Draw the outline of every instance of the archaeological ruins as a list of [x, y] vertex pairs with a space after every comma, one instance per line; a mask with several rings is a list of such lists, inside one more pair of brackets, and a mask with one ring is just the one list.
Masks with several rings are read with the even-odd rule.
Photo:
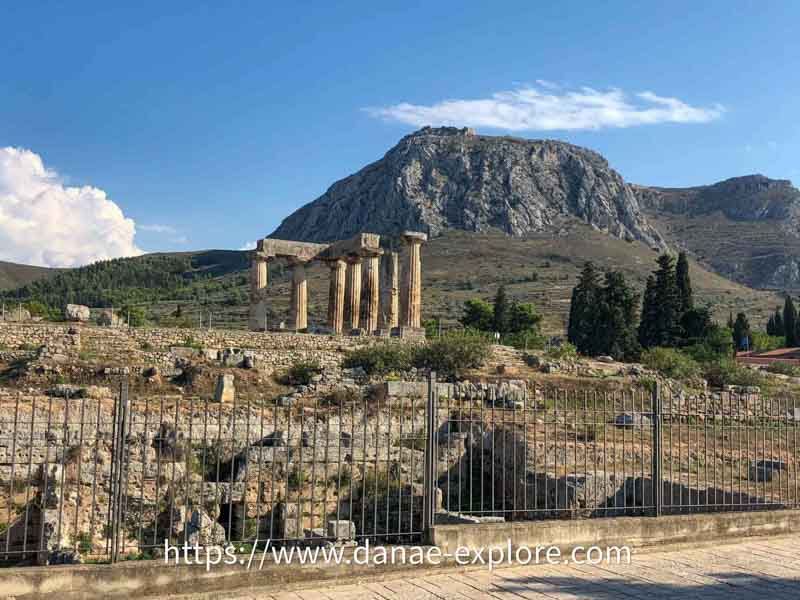
[[371, 233], [361, 233], [348, 240], [337, 241], [331, 244], [322, 244], [265, 238], [258, 241], [256, 250], [252, 253], [249, 328], [254, 331], [263, 331], [268, 328], [266, 323], [267, 305], [265, 293], [268, 283], [268, 262], [277, 259], [285, 259], [291, 270], [291, 299], [288, 329], [299, 332], [308, 331], [308, 290], [306, 268], [313, 261], [325, 262], [330, 267], [330, 282], [326, 331], [337, 334], [374, 335], [401, 337], [417, 337], [425, 335], [421, 325], [421, 244], [427, 240], [427, 234], [405, 230], [401, 236], [405, 246], [402, 253], [384, 251], [380, 246], [380, 235]]

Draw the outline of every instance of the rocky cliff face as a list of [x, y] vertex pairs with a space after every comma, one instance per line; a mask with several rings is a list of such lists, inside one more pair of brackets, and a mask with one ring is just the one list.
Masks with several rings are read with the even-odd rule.
[[480, 136], [468, 129], [444, 128], [424, 128], [404, 138], [381, 159], [331, 186], [325, 194], [288, 217], [270, 237], [311, 241], [324, 241], [345, 238], [362, 231], [390, 234], [406, 229], [427, 231], [434, 236], [448, 228], [479, 232], [495, 228], [515, 237], [534, 232], [557, 231], [564, 217], [576, 217], [618, 238], [641, 241], [653, 247], [664, 247], [663, 239], [642, 214], [634, 190], [595, 152], [559, 141]]
[[643, 208], [654, 211], [691, 216], [707, 215], [718, 211], [731, 220], [742, 221], [757, 221], [770, 220], [777, 221], [788, 231], [797, 235], [797, 218], [800, 213], [800, 190], [793, 187], [790, 181], [770, 179], [762, 175], [750, 175], [730, 179], [711, 185], [687, 188], [662, 188], [633, 186]]
[[633, 186], [640, 205], [650, 221], [665, 237], [671, 245], [688, 249], [697, 258], [722, 275], [754, 287], [794, 290], [800, 287], [800, 192], [786, 180], [773, 180], [758, 174], [729, 179], [712, 185], [680, 189]]

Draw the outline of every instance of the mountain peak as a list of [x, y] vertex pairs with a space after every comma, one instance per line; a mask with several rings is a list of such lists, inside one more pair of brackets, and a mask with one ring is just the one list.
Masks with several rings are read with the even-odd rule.
[[684, 214], [690, 216], [706, 215], [719, 211], [732, 220], [741, 221], [780, 220], [793, 218], [800, 213], [800, 190], [792, 186], [790, 180], [772, 179], [760, 174], [752, 174], [727, 179], [710, 185], [685, 188], [664, 188], [637, 186], [637, 192], [642, 206], [648, 209], [673, 214]]
[[465, 136], [477, 136], [476, 131], [472, 128], [466, 127], [462, 128], [445, 126], [441, 127], [425, 126], [405, 137], [411, 138], [422, 137], [442, 137]]
[[477, 135], [471, 128], [425, 127], [405, 137], [382, 158], [352, 175], [333, 184], [323, 195], [286, 218], [271, 237], [309, 241], [327, 241], [349, 237], [362, 231], [393, 235], [405, 229], [427, 231], [434, 236], [449, 228], [477, 232], [498, 229], [514, 237], [536, 232], [559, 231], [565, 218], [576, 218], [621, 239], [640, 240], [651, 246], [663, 247], [663, 238], [647, 222], [640, 210], [633, 189], [594, 151], [555, 140], [528, 140], [510, 137]]

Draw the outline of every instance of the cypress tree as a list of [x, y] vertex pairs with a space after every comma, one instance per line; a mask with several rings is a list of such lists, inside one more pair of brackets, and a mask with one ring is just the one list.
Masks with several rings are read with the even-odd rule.
[[774, 318], [774, 334], [772, 335], [783, 337], [785, 336], [785, 330], [783, 318], [780, 307], [776, 307]]
[[785, 341], [786, 347], [798, 347], [797, 312], [793, 302], [791, 296], [787, 296], [785, 301], [783, 313], [783, 323], [785, 335]]
[[638, 334], [638, 339], [641, 346], [650, 348], [653, 344], [657, 309], [656, 302], [656, 284], [654, 276], [650, 275], [647, 280], [645, 290], [643, 295], [641, 315]]
[[503, 334], [509, 331], [510, 308], [510, 304], [505, 290], [505, 286], [501, 285], [498, 289], [494, 301], [494, 320], [493, 324], [495, 331]]
[[655, 317], [651, 345], [671, 347], [676, 345], [680, 337], [680, 320], [681, 316], [678, 291], [673, 258], [667, 254], [662, 254], [657, 261], [659, 267], [655, 274]]
[[776, 332], [775, 319], [775, 315], [771, 315], [767, 322], [766, 327], [766, 331], [767, 335], [772, 336], [778, 335], [774, 332]]
[[693, 297], [689, 271], [689, 266], [687, 256], [685, 252], [680, 252], [676, 266], [676, 283], [678, 291], [680, 310], [681, 316], [693, 308]]
[[593, 263], [590, 261], [585, 263], [576, 285], [572, 292], [569, 319], [567, 331], [568, 340], [582, 353], [591, 354], [596, 333], [595, 328], [595, 315], [599, 294], [599, 275]]
[[606, 273], [603, 287], [600, 293], [600, 300], [596, 312], [596, 329], [594, 354], [606, 354], [618, 359], [630, 359], [638, 356], [640, 348], [637, 338], [636, 329], [636, 296], [632, 289], [628, 286], [622, 273], [615, 271]]
[[749, 346], [749, 340], [751, 336], [750, 325], [746, 315], [742, 312], [738, 313], [734, 323], [733, 332], [734, 347], [735, 351], [742, 350]]

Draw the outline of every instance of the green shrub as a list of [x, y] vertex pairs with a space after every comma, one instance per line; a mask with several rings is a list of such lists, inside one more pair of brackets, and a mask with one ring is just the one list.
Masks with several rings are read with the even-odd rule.
[[59, 320], [62, 318], [61, 311], [52, 308], [37, 300], [30, 300], [24, 304], [24, 308], [28, 310], [31, 315], [35, 317], [40, 317], [47, 320]]
[[83, 555], [90, 555], [93, 551], [93, 546], [92, 539], [90, 534], [84, 532], [79, 534], [75, 539], [73, 545], [75, 545], [80, 553]]
[[782, 348], [785, 346], [785, 337], [769, 335], [761, 331], [752, 331], [750, 345], [752, 350], [761, 352], [765, 352]]
[[490, 342], [486, 336], [478, 333], [464, 332], [451, 332], [437, 339], [429, 341], [424, 345], [416, 348], [414, 359], [414, 366], [435, 371], [443, 377], [452, 377], [467, 369], [480, 368], [490, 355]]
[[398, 342], [389, 342], [356, 349], [349, 352], [343, 363], [344, 368], [362, 368], [369, 376], [387, 376], [392, 373], [406, 372], [413, 367], [433, 370], [444, 377], [454, 376], [466, 369], [480, 368], [490, 354], [490, 342], [485, 334], [469, 331], [447, 332], [439, 338], [432, 339], [421, 345]]
[[124, 305], [118, 312], [119, 316], [132, 327], [141, 327], [145, 325], [147, 321], [145, 310], [141, 307], [137, 306], [132, 306]]
[[186, 336], [183, 341], [181, 345], [184, 347], [191, 348], [202, 352], [203, 347], [201, 343], [193, 338], [192, 336]]
[[768, 365], [765, 370], [770, 373], [779, 374], [796, 377], [800, 377], [800, 366], [785, 362], [776, 362]]
[[282, 383], [289, 385], [309, 385], [313, 377], [321, 372], [322, 370], [319, 364], [313, 361], [300, 361], [295, 363], [287, 370], [282, 379]]
[[387, 342], [351, 350], [345, 359], [343, 364], [344, 368], [362, 368], [369, 376], [384, 376], [390, 373], [406, 371], [412, 367], [416, 348], [410, 344], [398, 342]]
[[700, 366], [692, 357], [685, 353], [673, 348], [656, 347], [645, 350], [642, 354], [641, 360], [644, 365], [652, 369], [669, 378], [680, 380], [696, 377], [701, 373]]
[[763, 383], [763, 376], [758, 372], [738, 364], [734, 359], [724, 358], [704, 365], [703, 372], [703, 376], [711, 386], [722, 387], [726, 385], [749, 386], [757, 386]]
[[559, 345], [550, 347], [545, 354], [548, 358], [559, 360], [567, 358], [573, 358], [577, 356], [577, 350], [575, 346], [568, 342], [563, 342]]
[[365, 474], [361, 480], [354, 483], [356, 493], [368, 497], [383, 496], [396, 497], [402, 488], [402, 483], [399, 474], [395, 471], [384, 468], [370, 468]]
[[518, 349], [528, 350], [535, 349], [543, 349], [547, 338], [536, 332], [530, 331], [526, 332], [503, 335], [502, 342], [505, 345], [511, 346]]
[[294, 467], [288, 475], [287, 480], [288, 488], [295, 491], [301, 489], [306, 483], [308, 479], [308, 475], [304, 469], [300, 467]]
[[704, 342], [700, 342], [683, 348], [682, 351], [698, 363], [705, 363], [715, 361], [725, 357], [725, 354], [721, 354], [712, 346]]

